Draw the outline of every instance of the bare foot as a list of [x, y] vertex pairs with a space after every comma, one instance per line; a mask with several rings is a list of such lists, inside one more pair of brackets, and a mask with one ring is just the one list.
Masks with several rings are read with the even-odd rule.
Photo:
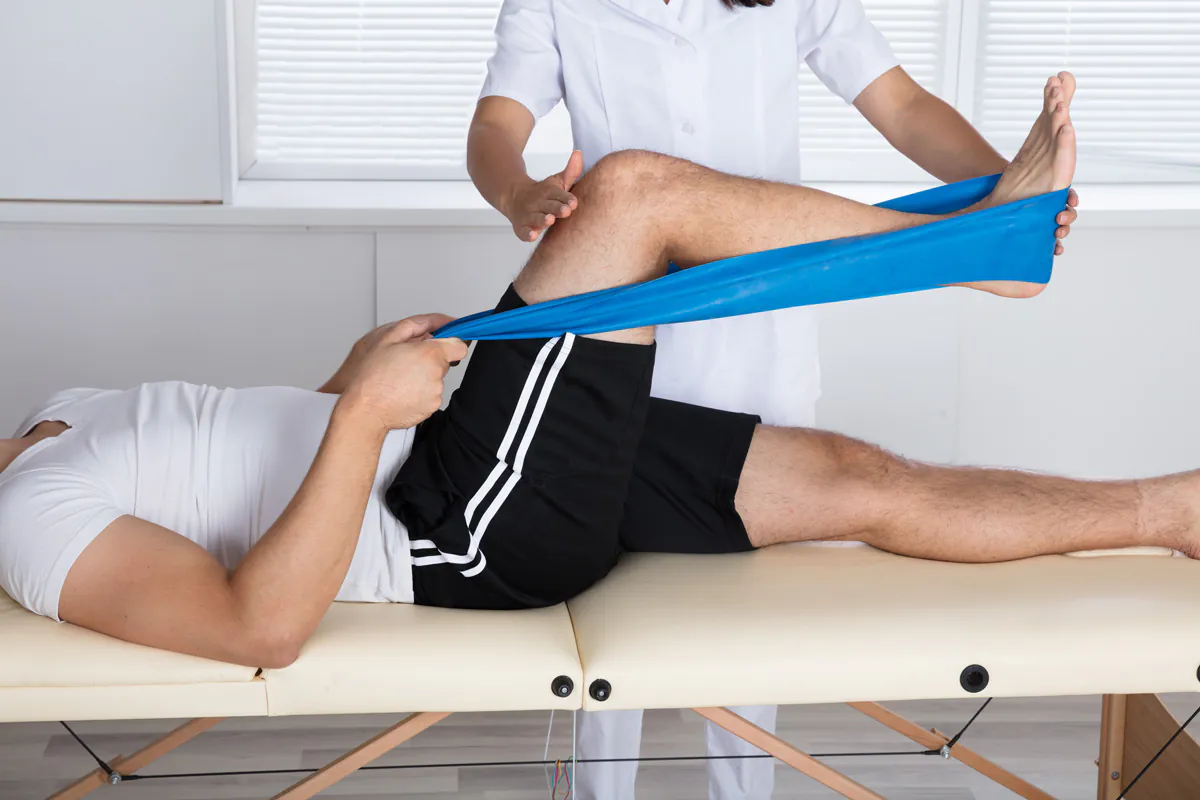
[[984, 207], [998, 205], [1068, 188], [1073, 178], [1076, 164], [1076, 148], [1074, 132], [1070, 117], [1070, 106], [1075, 90], [1075, 79], [1068, 71], [1048, 79], [1045, 87], [1043, 108], [1019, 152], [1005, 171], [993, 192], [983, 203]]
[[[1070, 72], [1062, 72], [1048, 80], [1044, 90], [1043, 108], [1019, 152], [1004, 172], [992, 193], [975, 208], [987, 208], [1067, 188], [1073, 179], [1076, 162], [1076, 140], [1070, 118], [1070, 105], [1076, 89], [1075, 77]], [[1011, 298], [1030, 298], [1040, 293], [1045, 284], [1010, 281], [987, 281], [963, 284], [971, 288]], [[1062, 250], [1056, 241], [1056, 253]]]

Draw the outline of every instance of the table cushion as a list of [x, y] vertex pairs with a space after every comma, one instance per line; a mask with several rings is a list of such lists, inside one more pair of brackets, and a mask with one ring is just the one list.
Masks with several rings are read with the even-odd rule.
[[998, 564], [964, 565], [905, 558], [866, 547], [835, 548], [789, 545], [733, 556], [627, 555], [608, 578], [569, 604], [587, 683], [601, 678], [611, 683], [611, 699], [600, 703], [585, 695], [584, 708], [596, 709], [951, 698], [970, 696], [959, 683], [964, 668], [979, 663], [991, 678], [981, 697], [1197, 691], [1200, 662], [1200, 561], [1122, 554], [1088, 558], [1052, 556]]
[[0, 722], [252, 715], [266, 714], [266, 693], [256, 669], [187, 656], [121, 641], [66, 623], [62, 623], [28, 612], [0, 591]]
[[[566, 605], [527, 611], [471, 611], [400, 605], [335, 603], [293, 666], [265, 673], [270, 715], [436, 711], [524, 710], [580, 707], [582, 670]], [[565, 698], [552, 693], [552, 685], [559, 675], [570, 679], [574, 690]]]

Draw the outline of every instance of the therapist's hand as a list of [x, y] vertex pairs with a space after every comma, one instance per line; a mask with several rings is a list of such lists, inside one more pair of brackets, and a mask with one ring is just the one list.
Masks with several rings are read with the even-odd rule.
[[[1075, 189], [1070, 188], [1067, 199], [1067, 208], [1056, 216], [1056, 220], [1059, 224], [1055, 234], [1057, 239], [1062, 240], [1069, 235], [1071, 226], [1078, 218], [1077, 208], [1079, 199]], [[1064, 246], [1060, 240], [1055, 247], [1055, 255], [1061, 255], [1064, 251]]]
[[529, 181], [514, 188], [500, 209], [511, 223], [515, 234], [524, 241], [535, 241], [539, 235], [558, 219], [568, 217], [578, 206], [578, 199], [569, 191], [582, 174], [583, 161], [581, 152], [577, 150], [571, 154], [564, 170], [538, 182]]

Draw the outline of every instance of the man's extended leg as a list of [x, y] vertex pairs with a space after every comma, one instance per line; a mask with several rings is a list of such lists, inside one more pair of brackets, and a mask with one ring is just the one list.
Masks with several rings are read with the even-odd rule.
[[784, 542], [823, 539], [856, 539], [902, 555], [957, 562], [993, 562], [1053, 553], [1143, 545], [1164, 546], [1200, 556], [1197, 505], [1200, 498], [1200, 471], [1151, 479], [1107, 482], [1074, 480], [1007, 470], [939, 467], [904, 460], [872, 445], [837, 434], [813, 430], [759, 427], [754, 433], [737, 488], [736, 506], [751, 544], [757, 547]]
[[[646, 280], [662, 274], [670, 260], [684, 268], [742, 254], [810, 242], [894, 230], [932, 222], [940, 217], [904, 213], [865, 205], [809, 188], [730, 176], [676, 158], [640, 151], [624, 151], [605, 157], [575, 186], [580, 208], [552, 228], [515, 283], [519, 294], [529, 303]], [[1068, 111], [1073, 89], [1056, 76], [1047, 83], [1042, 110], [1026, 142], [985, 206], [1024, 198], [1069, 186], [1075, 166], [1074, 136]], [[1005, 295], [1027, 296], [1039, 290], [1033, 285], [1000, 282], [974, 286]]]

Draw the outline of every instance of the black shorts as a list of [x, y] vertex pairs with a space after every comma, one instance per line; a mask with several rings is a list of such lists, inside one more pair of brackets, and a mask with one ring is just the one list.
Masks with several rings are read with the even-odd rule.
[[[418, 604], [462, 608], [512, 609], [552, 605], [577, 595], [611, 571], [622, 551], [731, 552], [752, 549], [733, 502], [740, 474], [758, 418], [654, 399], [649, 396], [655, 348], [566, 335], [552, 339], [477, 342], [462, 383], [447, 406], [418, 427], [412, 452], [387, 492], [387, 505], [409, 531], [415, 600]], [[503, 310], [524, 305], [511, 287], [497, 308]]]

